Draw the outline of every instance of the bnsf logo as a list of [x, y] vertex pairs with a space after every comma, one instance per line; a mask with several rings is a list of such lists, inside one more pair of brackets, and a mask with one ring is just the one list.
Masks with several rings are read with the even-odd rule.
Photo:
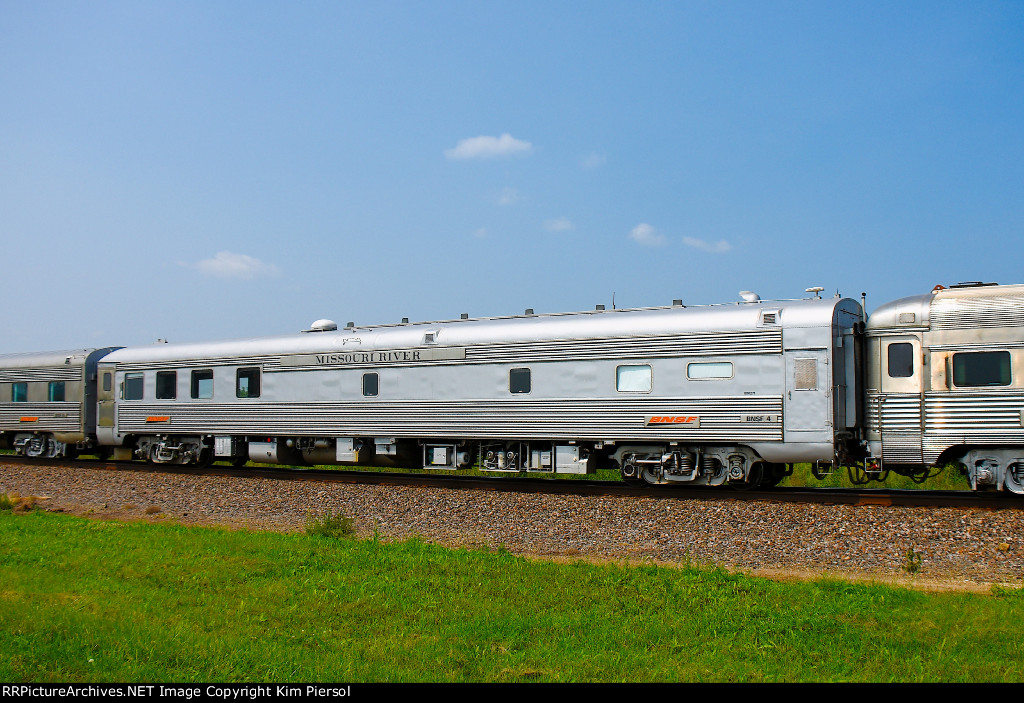
[[693, 424], [699, 420], [699, 416], [653, 416], [648, 419], [648, 424]]

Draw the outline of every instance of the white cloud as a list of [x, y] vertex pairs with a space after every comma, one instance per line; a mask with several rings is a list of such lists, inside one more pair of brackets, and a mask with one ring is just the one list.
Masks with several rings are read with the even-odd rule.
[[605, 155], [593, 152], [582, 160], [582, 165], [584, 168], [591, 169], [597, 168], [605, 164], [607, 160]]
[[645, 223], [640, 223], [629, 232], [629, 237], [639, 244], [646, 246], [661, 246], [666, 244], [666, 237], [650, 225]]
[[728, 252], [732, 249], [732, 245], [725, 240], [721, 240], [716, 243], [712, 243], [700, 239], [683, 236], [683, 243], [690, 247], [698, 249], [706, 252], [719, 254]]
[[267, 276], [274, 276], [279, 273], [277, 267], [244, 254], [236, 254], [225, 250], [216, 254], [213, 258], [202, 260], [191, 266], [205, 275], [223, 278], [229, 278], [250, 279]]
[[544, 226], [546, 230], [554, 232], [564, 232], [573, 230], [575, 227], [574, 223], [566, 217], [562, 217], [554, 219], [546, 220]]
[[506, 206], [514, 204], [520, 200], [520, 196], [517, 190], [513, 188], [505, 188], [499, 196], [497, 201], [499, 205]]
[[458, 160], [501, 157], [528, 153], [533, 150], [533, 145], [529, 142], [513, 138], [509, 133], [503, 133], [500, 137], [486, 136], [481, 136], [460, 140], [454, 148], [445, 151], [446, 157], [453, 160]]

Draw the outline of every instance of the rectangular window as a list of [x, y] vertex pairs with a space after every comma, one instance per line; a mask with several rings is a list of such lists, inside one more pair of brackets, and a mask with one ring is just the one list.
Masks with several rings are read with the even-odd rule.
[[236, 397], [241, 398], [256, 398], [260, 397], [260, 368], [241, 368], [236, 371]]
[[531, 392], [531, 372], [529, 368], [515, 368], [510, 370], [509, 375], [509, 388], [511, 393], [516, 394], [527, 394]]
[[362, 377], [362, 395], [369, 397], [377, 396], [379, 391], [379, 378], [377, 372], [373, 372], [369, 373], [364, 373]]
[[191, 372], [191, 397], [194, 399], [209, 399], [213, 397], [214, 391], [213, 370], [196, 370]]
[[27, 383], [25, 382], [12, 383], [12, 402], [27, 402]]
[[989, 352], [957, 353], [953, 355], [953, 384], [960, 387], [997, 386], [1005, 386], [1011, 384], [1011, 366], [1010, 355], [1008, 351]]
[[52, 402], [65, 401], [65, 382], [49, 382], [48, 391], [48, 400]]
[[652, 389], [652, 366], [646, 365], [622, 365], [616, 367], [616, 390], [620, 392], [650, 392]]
[[144, 375], [141, 373], [127, 373], [124, 377], [124, 387], [123, 396], [125, 400], [139, 400], [143, 399], [144, 385]]
[[156, 373], [156, 399], [176, 399], [177, 379], [176, 371], [161, 371]]
[[108, 392], [112, 391], [112, 376], [113, 374], [109, 372], [105, 372], [103, 375], [103, 391]]
[[890, 378], [907, 378], [913, 376], [914, 369], [913, 346], [911, 343], [892, 343], [887, 346], [888, 368], [888, 374]]
[[702, 380], [725, 379], [732, 378], [733, 374], [733, 366], [732, 362], [695, 362], [687, 365], [687, 378], [691, 380]]

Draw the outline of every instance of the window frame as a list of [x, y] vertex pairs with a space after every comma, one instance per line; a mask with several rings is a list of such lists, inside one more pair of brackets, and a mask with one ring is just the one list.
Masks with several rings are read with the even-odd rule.
[[[214, 380], [214, 373], [213, 369], [192, 369], [190, 377], [190, 397], [194, 400], [208, 400], [213, 398], [215, 393]], [[200, 392], [201, 388], [200, 383], [206, 380], [210, 381], [210, 386], [209, 395], [202, 395]]]
[[[728, 380], [735, 377], [735, 365], [733, 361], [717, 362], [707, 362], [695, 361], [686, 363], [686, 379], [692, 381], [715, 381]], [[729, 366], [729, 375], [725, 376], [695, 376], [691, 374], [691, 367], [714, 367], [717, 366]]]
[[[131, 401], [144, 400], [145, 380], [145, 374], [141, 372], [124, 373], [122, 384], [122, 400]], [[129, 390], [134, 391], [137, 385], [138, 395], [129, 395]]]
[[[379, 372], [364, 372], [361, 377], [361, 389], [363, 397], [375, 397], [379, 396], [380, 384]], [[368, 382], [372, 377], [372, 392], [369, 392]]]
[[[619, 393], [649, 393], [653, 392], [653, 368], [651, 364], [645, 363], [640, 364], [620, 364], [615, 367], [615, 390]], [[620, 379], [620, 370], [625, 369], [640, 369], [647, 368], [647, 387], [643, 389], [635, 388], [621, 388]]]
[[[889, 378], [913, 378], [915, 371], [915, 352], [913, 342], [889, 342], [886, 347], [886, 372]], [[894, 366], [893, 347], [900, 347], [899, 352], [902, 356], [904, 352], [902, 348], [905, 347], [909, 350], [909, 373], [901, 373], [897, 375], [893, 375]], [[895, 360], [902, 366], [908, 359], [900, 359], [898, 355]], [[898, 367], [897, 371], [905, 370]]]
[[[48, 402], [64, 402], [66, 399], [66, 385], [65, 381], [48, 381], [47, 394]], [[59, 389], [59, 394], [54, 392]], [[55, 397], [55, 395], [59, 395], [60, 397]]]
[[[1008, 387], [1013, 385], [1013, 379], [1012, 356], [1008, 350], [989, 350], [985, 351], [968, 351], [954, 352], [950, 358], [952, 385], [957, 388], [985, 388]], [[957, 383], [958, 376], [962, 381], [966, 370], [962, 367], [958, 369], [957, 358], [965, 360], [972, 357], [976, 359], [981, 356], [1000, 356], [1001, 360], [999, 366], [1000, 376], [1004, 368], [1002, 361], [1005, 360], [1005, 369], [1008, 377], [1006, 382], [984, 383]], [[974, 368], [973, 373], [978, 371]]]
[[[177, 396], [177, 370], [156, 371], [156, 376], [155, 397], [159, 400], [176, 400]], [[170, 387], [171, 395], [166, 395], [167, 388], [166, 380], [169, 376], [172, 380]], [[161, 379], [164, 379], [163, 385]]]
[[[236, 398], [245, 399], [259, 398], [261, 394], [261, 371], [260, 367], [241, 367], [236, 369], [235, 392]], [[245, 394], [242, 394], [241, 382], [244, 379], [248, 381]], [[255, 386], [255, 393], [251, 392]]]
[[[510, 394], [515, 394], [517, 395], [524, 394], [528, 395], [532, 393], [532, 371], [530, 367], [516, 367], [509, 369], [508, 376], [508, 387]], [[522, 379], [524, 376], [524, 371], [526, 381], [525, 390], [522, 389]], [[518, 377], [516, 385], [513, 385], [513, 373]]]

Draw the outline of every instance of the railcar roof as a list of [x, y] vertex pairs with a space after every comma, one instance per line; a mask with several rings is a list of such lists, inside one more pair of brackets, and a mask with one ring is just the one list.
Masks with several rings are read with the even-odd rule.
[[960, 284], [947, 288], [937, 288], [929, 293], [903, 298], [886, 303], [871, 313], [866, 326], [869, 331], [913, 327], [928, 327], [936, 309], [945, 312], [961, 307], [991, 307], [993, 310], [1000, 307], [1018, 308], [1024, 305], [1024, 284], [1001, 285], [989, 284]]
[[39, 352], [0, 354], [0, 368], [23, 368], [50, 367], [66, 365], [80, 365], [84, 364], [89, 355], [98, 349], [76, 349], [70, 350]]
[[[680, 306], [596, 311], [360, 326], [329, 331], [303, 333], [280, 336], [195, 343], [163, 344], [124, 348], [107, 356], [105, 362], [155, 362], [196, 358], [203, 359], [367, 350], [484, 345], [491, 343], [529, 342], [616, 337], [640, 337], [707, 332], [746, 331], [765, 328], [760, 324], [762, 311], [778, 311], [778, 323], [774, 328], [823, 326], [830, 324], [836, 307], [843, 301], [858, 308], [860, 304], [846, 297], [781, 301], [762, 301], [687, 307]], [[426, 334], [434, 335], [434, 345], [425, 344]]]

